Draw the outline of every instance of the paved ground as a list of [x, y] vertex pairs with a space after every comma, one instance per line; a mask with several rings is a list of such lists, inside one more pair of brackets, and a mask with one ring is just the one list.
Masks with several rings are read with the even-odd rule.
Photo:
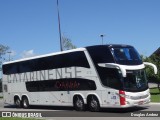
[[[11, 112], [9, 111], [16, 112], [21, 112], [19, 113], [26, 112], [39, 112], [43, 114], [44, 113], [50, 116], [50, 115], [53, 117], [48, 117], [43, 119], [50, 120], [86, 120], [90, 119], [94, 120], [105, 119], [112, 120], [116, 120], [120, 118], [118, 117], [123, 117], [123, 120], [131, 119], [128, 117], [132, 117], [132, 120], [136, 120], [139, 119], [134, 117], [134, 116], [139, 115], [139, 116], [145, 114], [145, 115], [148, 113], [158, 114], [159, 117], [150, 117], [150, 119], [148, 119], [148, 117], [143, 118], [146, 120], [159, 120], [160, 115], [160, 104], [154, 103], [154, 104], [152, 103], [148, 105], [144, 105], [140, 107], [136, 107], [127, 109], [104, 109], [100, 112], [91, 112], [87, 111], [83, 112], [78, 112], [74, 110], [72, 109], [74, 108], [60, 107], [39, 107], [33, 107], [30, 109], [15, 108], [15, 106], [4, 106], [2, 99], [0, 101], [0, 111], [3, 112], [7, 112], [5, 111]], [[159, 112], [157, 112], [158, 110]]]

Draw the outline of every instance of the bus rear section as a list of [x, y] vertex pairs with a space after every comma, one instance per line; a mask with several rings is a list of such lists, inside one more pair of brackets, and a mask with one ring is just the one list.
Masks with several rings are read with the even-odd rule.
[[91, 59], [86, 49], [84, 48], [77, 49], [66, 51], [55, 53], [39, 56], [13, 61], [7, 62], [3, 64], [3, 84], [4, 102], [8, 104], [14, 104], [18, 107], [28, 108], [32, 105], [36, 105], [59, 106], [73, 106], [77, 110], [84, 110], [86, 104], [90, 104], [90, 108], [92, 109], [91, 103], [95, 102], [91, 98], [100, 98], [101, 94], [99, 80], [95, 69]]

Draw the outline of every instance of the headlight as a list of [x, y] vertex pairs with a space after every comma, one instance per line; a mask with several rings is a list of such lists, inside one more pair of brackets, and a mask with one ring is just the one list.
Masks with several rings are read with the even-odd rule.
[[121, 97], [122, 97], [130, 99], [131, 97], [132, 96], [121, 94], [118, 95]]

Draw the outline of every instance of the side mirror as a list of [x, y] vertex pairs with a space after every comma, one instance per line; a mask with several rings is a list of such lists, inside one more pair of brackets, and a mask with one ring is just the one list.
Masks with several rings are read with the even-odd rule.
[[122, 66], [118, 64], [112, 63], [99, 63], [97, 64], [101, 67], [111, 68], [115, 68], [121, 70], [121, 72], [123, 77], [126, 77], [126, 69]]
[[153, 67], [155, 75], [156, 73], [157, 75], [158, 70], [156, 66], [156, 65], [153, 64], [148, 62], [143, 62], [146, 67], [146, 65], [149, 66]]

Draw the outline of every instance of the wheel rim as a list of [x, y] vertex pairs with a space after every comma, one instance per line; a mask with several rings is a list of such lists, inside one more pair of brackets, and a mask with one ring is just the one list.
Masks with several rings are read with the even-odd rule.
[[23, 102], [23, 106], [24, 108], [28, 108], [28, 103], [27, 99], [24, 99]]
[[27, 107], [27, 104], [25, 99], [23, 105], [25, 107]]
[[93, 112], [98, 112], [100, 109], [100, 107], [98, 99], [96, 97], [92, 96], [89, 103], [90, 110]]
[[76, 105], [78, 108], [82, 108], [83, 106], [83, 101], [79, 99], [78, 99], [76, 103]]
[[15, 106], [20, 106], [20, 100], [18, 98], [15, 103], [17, 105]]
[[91, 103], [91, 107], [95, 109], [97, 108], [98, 104], [96, 100], [92, 99]]
[[84, 103], [82, 98], [78, 96], [75, 98], [74, 106], [77, 111], [82, 111], [86, 108], [84, 108]]

